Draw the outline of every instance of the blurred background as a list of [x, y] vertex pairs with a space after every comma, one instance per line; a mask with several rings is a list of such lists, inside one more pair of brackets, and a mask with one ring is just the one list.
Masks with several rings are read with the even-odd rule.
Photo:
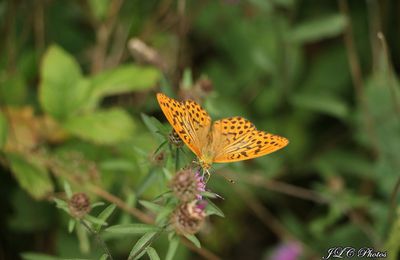
[[[287, 137], [291, 144], [274, 154], [243, 162], [214, 165], [208, 188], [223, 197], [214, 201], [224, 211], [225, 217], [211, 216], [198, 236], [203, 245], [200, 251], [180, 244], [175, 259], [270, 259], [274, 260], [321, 259], [332, 246], [372, 247], [376, 250], [388, 252], [388, 259], [397, 259], [400, 243], [400, 221], [397, 211], [400, 164], [400, 92], [396, 73], [399, 69], [400, 2], [392, 0], [340, 1], [298, 0], [214, 0], [198, 1], [176, 0], [92, 0], [80, 1], [40, 0], [36, 1], [8, 0], [0, 2], [0, 145], [1, 149], [0, 200], [0, 259], [46, 259], [31, 252], [66, 258], [98, 259], [102, 251], [90, 236], [81, 232], [68, 233], [68, 215], [56, 208], [53, 197], [64, 198], [63, 181], [68, 179], [74, 191], [86, 192], [92, 201], [117, 202], [148, 213], [136, 203], [138, 199], [153, 199], [167, 189], [165, 178], [150, 173], [156, 163], [153, 154], [161, 142], [152, 135], [148, 116], [155, 117], [169, 127], [155, 99], [155, 93], [161, 91], [179, 99], [191, 98], [201, 103], [214, 119], [232, 116], [242, 116], [250, 120], [260, 129]], [[125, 259], [137, 237], [105, 238], [116, 259]], [[142, 221], [119, 207], [109, 221], [113, 224]], [[168, 239], [163, 236], [153, 244], [161, 256], [167, 251]], [[237, 184], [232, 184], [221, 176], [233, 179]]]

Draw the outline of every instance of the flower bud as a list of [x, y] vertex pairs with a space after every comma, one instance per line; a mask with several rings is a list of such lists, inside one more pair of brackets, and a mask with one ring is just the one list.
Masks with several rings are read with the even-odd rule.
[[69, 210], [71, 215], [76, 218], [83, 218], [86, 214], [90, 212], [91, 209], [89, 197], [84, 193], [75, 193], [71, 198], [68, 203]]
[[158, 166], [162, 166], [165, 160], [165, 152], [162, 151], [160, 152], [159, 153], [155, 155], [151, 158], [153, 163], [154, 163], [154, 165]]
[[174, 129], [173, 129], [169, 135], [168, 134], [169, 143], [172, 143], [170, 144], [177, 146], [175, 147], [179, 147], [178, 148], [183, 146], [183, 142], [179, 135], [178, 135]]
[[196, 84], [201, 92], [201, 93], [208, 94], [213, 91], [213, 84], [211, 80], [207, 77], [201, 77], [196, 83]]
[[194, 234], [198, 232], [201, 228], [204, 223], [206, 215], [205, 210], [205, 201], [200, 201], [195, 200], [189, 203], [183, 203], [179, 205], [171, 215], [171, 223], [177, 233], [182, 235], [189, 234]]

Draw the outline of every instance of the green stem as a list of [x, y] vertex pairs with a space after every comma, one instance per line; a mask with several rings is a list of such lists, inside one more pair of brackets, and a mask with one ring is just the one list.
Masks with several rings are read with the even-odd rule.
[[175, 170], [178, 171], [179, 167], [179, 148], [176, 148], [175, 161]]
[[95, 237], [98, 243], [103, 249], [104, 251], [108, 256], [110, 260], [113, 260], [113, 258], [105, 242], [104, 241], [96, 231], [89, 225], [83, 220], [80, 221], [80, 222], [89, 232], [90, 233]]

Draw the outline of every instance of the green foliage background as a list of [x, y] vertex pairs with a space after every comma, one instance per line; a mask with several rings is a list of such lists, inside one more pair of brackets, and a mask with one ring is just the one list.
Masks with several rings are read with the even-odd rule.
[[[398, 1], [239, 0], [189, 1], [182, 0], [14, 1], [0, 2], [0, 99], [1, 103], [0, 126], [1, 165], [0, 184], [0, 259], [19, 259], [22, 252], [25, 259], [46, 259], [28, 252], [42, 253], [63, 258], [77, 257], [98, 259], [102, 253], [95, 242], [82, 235], [68, 234], [68, 217], [54, 206], [52, 198], [62, 196], [64, 180], [79, 180], [71, 185], [74, 191], [87, 191], [93, 201], [105, 201], [92, 187], [100, 187], [129, 205], [145, 211], [137, 200], [154, 198], [166, 190], [165, 171], [154, 169], [153, 153], [162, 141], [153, 136], [157, 123], [146, 114], [166, 122], [156, 102], [155, 93], [161, 91], [178, 98], [194, 93], [197, 80], [207, 78], [212, 82], [213, 90], [200, 98], [213, 119], [239, 115], [249, 119], [260, 129], [287, 137], [291, 142], [286, 148], [271, 155], [245, 162], [216, 165], [207, 187], [225, 198], [215, 202], [224, 212], [225, 218], [212, 217], [198, 237], [203, 247], [224, 259], [267, 259], [277, 245], [294, 240], [302, 246], [301, 259], [320, 259], [331, 246], [371, 246], [380, 251], [388, 251], [388, 259], [397, 259], [400, 243], [399, 222], [397, 212], [398, 195], [396, 191], [400, 172], [400, 96], [397, 75], [399, 64]], [[123, 238], [106, 237], [117, 259], [125, 259], [139, 235]], [[131, 52], [128, 42], [135, 37], [152, 47], [159, 55], [152, 62]], [[112, 215], [111, 224], [140, 222], [122, 209]], [[174, 259], [202, 259], [194, 252], [181, 245]], [[169, 245], [165, 236], [154, 244], [156, 251], [165, 253]], [[228, 183], [221, 175], [235, 180], [236, 184]]]

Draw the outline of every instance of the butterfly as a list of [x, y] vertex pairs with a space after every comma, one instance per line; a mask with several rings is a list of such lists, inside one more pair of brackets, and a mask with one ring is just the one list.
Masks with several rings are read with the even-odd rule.
[[198, 104], [192, 100], [188, 100], [181, 102], [167, 96], [162, 93], [157, 93], [157, 100], [165, 116], [176, 132], [183, 141], [198, 158], [201, 167], [207, 172], [213, 163], [222, 163], [240, 161], [259, 157], [276, 151], [286, 146], [290, 142], [286, 138], [259, 130], [249, 121], [239, 116], [226, 118], [213, 122], [207, 112]]

